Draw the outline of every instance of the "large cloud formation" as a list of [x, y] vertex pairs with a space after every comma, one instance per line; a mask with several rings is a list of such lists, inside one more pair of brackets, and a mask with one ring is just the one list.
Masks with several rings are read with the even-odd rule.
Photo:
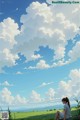
[[[57, 59], [58, 60], [62, 58], [64, 58], [65, 54], [65, 48], [68, 43], [69, 40], [73, 38], [77, 33], [79, 29], [79, 25], [77, 20], [76, 22], [76, 13], [74, 14], [73, 13], [75, 9], [75, 6], [70, 6], [68, 5], [65, 10], [65, 7], [66, 6], [62, 6], [62, 9], [59, 9], [56, 5], [55, 7], [49, 6], [45, 3], [41, 4], [38, 2], [33, 2], [26, 10], [26, 12], [27, 14], [21, 16], [21, 23], [23, 23], [22, 27], [21, 28], [21, 33], [17, 38], [17, 40], [19, 43], [16, 49], [17, 49], [18, 52], [21, 52], [26, 56], [27, 60], [31, 60], [31, 56], [33, 55], [35, 51], [38, 51], [40, 46], [47, 46], [54, 51], [55, 54], [54, 59], [55, 60]], [[77, 15], [79, 15], [80, 13], [79, 11], [77, 11]], [[69, 10], [66, 11], [66, 9], [67, 9]], [[60, 5], [59, 7], [61, 7]], [[74, 16], [74, 19], [73, 17]]]
[[[47, 46], [51, 49], [53, 50], [54, 54], [53, 58], [54, 62], [53, 67], [55, 63], [56, 64], [57, 64], [56, 67], [60, 62], [62, 66], [63, 65], [69, 63], [73, 57], [71, 56], [75, 55], [75, 47], [68, 53], [69, 60], [65, 62], [66, 52], [66, 47], [68, 44], [68, 42], [72, 40], [72, 41], [76, 34], [78, 34], [79, 30], [79, 22], [78, 17], [80, 14], [80, 5], [54, 5], [56, 6], [50, 5], [49, 7], [46, 3], [32, 2], [28, 8], [26, 8], [26, 14], [22, 15], [20, 21], [22, 24], [20, 31], [18, 28], [18, 25], [13, 19], [9, 18], [5, 19], [4, 21], [0, 23], [0, 52], [1, 50], [0, 55], [1, 59], [0, 64], [0, 71], [2, 71], [2, 68], [5, 66], [11, 66], [15, 65], [17, 59], [19, 59], [18, 54], [19, 53], [23, 54], [26, 57], [27, 61], [34, 60], [34, 58], [33, 56], [37, 56], [35, 59], [42, 57], [39, 55], [35, 55], [35, 51], [39, 51], [39, 47], [42, 46], [44, 47]], [[56, 63], [56, 59], [59, 62], [57, 63]], [[80, 57], [75, 56], [77, 57], [76, 59]], [[76, 45], [78, 44], [77, 42]]]
[[19, 34], [18, 25], [19, 24], [15, 23], [15, 21], [10, 18], [5, 19], [3, 22], [0, 23], [0, 72], [2, 72], [2, 68], [5, 66], [11, 66], [15, 65], [17, 59], [19, 58], [17, 53], [12, 53], [11, 50], [11, 48], [12, 50], [15, 44], [16, 44], [15, 37], [15, 36]]

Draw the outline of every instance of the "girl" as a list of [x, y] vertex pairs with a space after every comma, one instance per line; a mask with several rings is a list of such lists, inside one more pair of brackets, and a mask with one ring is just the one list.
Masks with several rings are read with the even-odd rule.
[[63, 112], [59, 112], [59, 110], [56, 114], [56, 120], [71, 120], [71, 112], [69, 99], [67, 97], [62, 99], [62, 103], [64, 104], [64, 108]]

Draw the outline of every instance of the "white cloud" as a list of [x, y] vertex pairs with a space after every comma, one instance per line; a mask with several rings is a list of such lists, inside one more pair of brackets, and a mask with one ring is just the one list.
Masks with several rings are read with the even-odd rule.
[[0, 93], [0, 104], [4, 106], [6, 105], [9, 106], [7, 105], [16, 106], [14, 105], [18, 106], [22, 105], [27, 104], [28, 100], [27, 102], [27, 99], [19, 95], [13, 96], [10, 90], [7, 90], [9, 89], [5, 87], [5, 89], [4, 87]]
[[14, 97], [12, 96], [10, 91], [6, 88], [5, 88], [1, 91], [0, 96], [1, 100], [0, 98], [1, 102], [0, 100], [1, 104], [2, 105], [6, 105], [4, 104], [11, 105], [13, 103], [14, 99]]
[[[75, 97], [79, 98], [80, 92], [80, 69], [75, 69], [71, 70], [68, 76], [69, 76], [69, 79], [65, 81], [66, 80], [63, 80], [58, 83], [60, 85], [55, 89], [56, 88], [51, 88], [45, 93], [44, 94], [44, 98], [41, 97], [41, 93], [40, 95], [37, 91], [33, 90], [29, 98], [27, 99], [26, 97], [22, 97], [22, 96], [18, 94], [15, 96], [12, 95], [11, 91], [7, 88], [6, 87], [1, 90], [0, 95], [0, 104], [6, 106], [4, 105], [9, 105], [13, 106], [14, 105], [19, 106], [23, 105], [23, 106], [28, 104], [29, 105], [31, 106], [32, 104], [36, 103], [37, 105], [43, 103], [52, 103], [56, 104], [54, 103], [58, 104], [60, 103], [62, 98], [67, 96], [68, 97], [70, 98], [72, 102], [71, 103], [73, 102]], [[41, 84], [44, 86], [47, 84], [45, 83]]]
[[18, 94], [18, 95], [15, 96], [14, 106], [15, 104], [18, 105], [27, 105], [28, 101], [25, 97], [23, 97]]
[[33, 67], [33, 66], [28, 67], [28, 69], [46, 69], [50, 68], [50, 64], [49, 66], [45, 61], [46, 60], [41, 60], [36, 64], [37, 65]]
[[[26, 10], [27, 14], [21, 16], [21, 23], [23, 23], [23, 25], [21, 27], [21, 33], [16, 39], [19, 44], [15, 48], [17, 52], [21, 52], [27, 59], [27, 61], [32, 60], [32, 56], [33, 56], [35, 51], [39, 51], [39, 47], [42, 46], [44, 47], [47, 46], [51, 49], [53, 50], [55, 55], [53, 57], [54, 61], [56, 60], [61, 61], [61, 59], [64, 59], [66, 51], [66, 45], [67, 45], [69, 40], [73, 39], [75, 36], [79, 31], [79, 23], [80, 22], [76, 21], [76, 16], [79, 15], [80, 11], [78, 9], [77, 13], [74, 14], [74, 18], [73, 15], [73, 11], [80, 5], [67, 5], [66, 7], [62, 5], [59, 5], [59, 9], [57, 6], [49, 6], [45, 3], [40, 4], [39, 2], [33, 2]], [[70, 63], [68, 62], [66, 63], [62, 63], [65, 64]], [[22, 41], [23, 39], [23, 43], [22, 45]], [[31, 65], [30, 68], [32, 69]], [[47, 15], [46, 13], [47, 10]], [[67, 12], [66, 10], [67, 8]]]
[[79, 54], [80, 48], [80, 41], [79, 41], [77, 42], [76, 42], [74, 46], [73, 46], [71, 50], [69, 50], [68, 55], [69, 59], [68, 60], [64, 60], [64, 59], [57, 61], [59, 62], [54, 62], [52, 66], [53, 67], [62, 66], [67, 64], [71, 64], [70, 63], [75, 61], [79, 59], [80, 59], [80, 52]]
[[40, 54], [36, 54], [38, 55], [33, 55], [31, 56], [33, 61], [34, 60], [41, 58]]
[[14, 53], [10, 50], [13, 49], [14, 45], [18, 42], [15, 41], [15, 36], [19, 34], [18, 25], [13, 19], [9, 18], [5, 19], [4, 18], [3, 22], [0, 23], [0, 72], [4, 71], [1, 69], [5, 66], [12, 66], [16, 64], [16, 60], [20, 58], [18, 56], [17, 53]]
[[[63, 96], [67, 96], [73, 99], [75, 97], [79, 97], [80, 93], [80, 69], [73, 69], [72, 71], [71, 69], [69, 76], [70, 80], [65, 81], [61, 80], [63, 81], [60, 81], [59, 88], [58, 92], [57, 90], [58, 96], [63, 97]], [[59, 94], [60, 93], [62, 94]]]
[[50, 85], [55, 83], [53, 82], [49, 82], [47, 83], [43, 82], [39, 87], [39, 88], [44, 87]]
[[[21, 31], [21, 35], [20, 37], [19, 35], [19, 39], [20, 41], [18, 42], [21, 42], [21, 39], [23, 37], [23, 40], [26, 45], [25, 44], [25, 48], [27, 44], [28, 48], [27, 48], [30, 53], [35, 52], [33, 51], [38, 50], [39, 46], [43, 46], [48, 45], [48, 46], [56, 51], [58, 47], [64, 51], [65, 48], [64, 48], [67, 43], [67, 40], [66, 42], [65, 37], [68, 37], [69, 38], [68, 34], [65, 32], [69, 31], [68, 32], [72, 31], [73, 35], [71, 34], [73, 37], [75, 33], [76, 33], [78, 28], [76, 24], [75, 23], [71, 23], [71, 21], [67, 20], [66, 16], [65, 15], [67, 14], [63, 14], [63, 11], [57, 12], [56, 10], [56, 14], [55, 16], [53, 9], [52, 11], [51, 7], [46, 5], [45, 3], [41, 4], [38, 2], [33, 2], [26, 10], [28, 14], [24, 15], [22, 15], [21, 20], [21, 21], [23, 24]], [[30, 43], [32, 40], [34, 44], [35, 43], [36, 44], [30, 47]], [[27, 53], [24, 52], [25, 49], [22, 50], [22, 51], [25, 55], [26, 57]], [[29, 30], [31, 31], [32, 31], [32, 35], [30, 34], [31, 32], [29, 33]], [[26, 40], [26, 35], [29, 38], [27, 39]], [[56, 41], [52, 39], [52, 38], [56, 39]], [[62, 53], [62, 57], [63, 57], [64, 53]], [[24, 36], [22, 36], [23, 35], [22, 33], [24, 33]], [[34, 27], [35, 25], [36, 23], [36, 27]], [[31, 48], [31, 52], [30, 50], [29, 48]], [[26, 28], [30, 29], [28, 30]], [[35, 30], [32, 29], [35, 28]], [[47, 10], [47, 15], [46, 13]], [[38, 38], [38, 43], [37, 41]], [[61, 54], [61, 53], [57, 53], [60, 54]], [[53, 27], [54, 25], [54, 29]], [[59, 38], [59, 42], [58, 40]], [[57, 46], [55, 46], [56, 44]], [[58, 42], [58, 45], [57, 44]]]
[[46, 61], [42, 60], [39, 61], [36, 65], [37, 66], [29, 66], [28, 68], [26, 67], [23, 69], [44, 69], [53, 68], [66, 65], [66, 64], [70, 64], [72, 62], [70, 58], [67, 60], [65, 60], [63, 59], [56, 62], [52, 62], [54, 63], [52, 65], [46, 64]]
[[[18, 25], [13, 19], [9, 18], [2, 20], [4, 21], [0, 23], [0, 64], [0, 72], [2, 72], [2, 68], [4, 68], [4, 66], [8, 66], [8, 67], [12, 66], [16, 64], [16, 60], [19, 59], [18, 53], [20, 53], [24, 55], [28, 61], [40, 58], [42, 57], [38, 54], [38, 55], [33, 54], [36, 52], [34, 51], [39, 51], [39, 47], [42, 46], [44, 47], [47, 46], [51, 49], [53, 50], [54, 54], [53, 58], [55, 62], [57, 60], [58, 62], [64, 59], [66, 51], [66, 45], [67, 45], [69, 40], [73, 39], [78, 32], [80, 23], [79, 23], [78, 19], [75, 19], [79, 16], [80, 12], [80, 6], [78, 5], [66, 5], [66, 8], [65, 5], [56, 5], [53, 8], [52, 4], [51, 6], [48, 6], [46, 3], [32, 2], [28, 8], [26, 8], [26, 14], [22, 15], [20, 20], [22, 24], [21, 26], [21, 30], [17, 29], [20, 27]], [[68, 55], [72, 57], [72, 53], [68, 53], [70, 54]], [[49, 68], [50, 68], [48, 64], [46, 67]], [[77, 56], [76, 60], [78, 58]]]
[[53, 101], [55, 98], [55, 90], [52, 88], [50, 88], [46, 94], [48, 102], [49, 101]]
[[36, 91], [33, 90], [31, 94], [30, 102], [31, 101], [34, 103], [41, 102], [42, 100], [41, 95], [40, 97], [40, 93], [39, 95]]
[[13, 86], [13, 84], [11, 84], [7, 81], [2, 82], [4, 83], [0, 83], [0, 86], [7, 86], [5, 87]]
[[50, 67], [47, 63], [46, 65], [46, 62], [43, 60], [41, 60], [37, 63], [36, 68], [39, 69], [46, 69]]
[[71, 48], [73, 49], [69, 51], [68, 56], [69, 56], [71, 61], [76, 61], [79, 57], [80, 59], [80, 52], [79, 54], [80, 48], [80, 41], [78, 42], [77, 42], [73, 48]]
[[18, 71], [16, 73], [17, 75], [24, 74], [22, 72]]
[[50, 101], [57, 104], [58, 103], [60, 103], [62, 98], [65, 97], [69, 97], [69, 98], [71, 101], [71, 103], [74, 102], [74, 98], [79, 98], [80, 100], [80, 69], [74, 69], [70, 71], [69, 75], [69, 79], [65, 81], [65, 80], [60, 81], [58, 84], [57, 88], [56, 89], [50, 88], [46, 94], [46, 97], [45, 102], [47, 98], [48, 103]]

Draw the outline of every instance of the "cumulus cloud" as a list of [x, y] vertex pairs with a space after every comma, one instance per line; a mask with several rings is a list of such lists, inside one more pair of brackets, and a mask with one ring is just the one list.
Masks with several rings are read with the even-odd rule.
[[80, 41], [79, 41], [77, 42], [76, 42], [74, 46], [73, 46], [71, 50], [69, 50], [68, 55], [69, 59], [67, 60], [63, 59], [53, 63], [52, 67], [62, 66], [68, 64], [69, 64], [79, 59], [80, 59], [80, 52], [79, 54], [80, 48]]
[[4, 87], [0, 93], [0, 104], [4, 106], [7, 105], [15, 106], [16, 104], [16, 106], [21, 105], [27, 104], [27, 99], [19, 95], [13, 96], [11, 92], [8, 88], [5, 87], [5, 89]]
[[54, 101], [55, 95], [55, 90], [52, 88], [50, 88], [46, 94], [48, 102], [49, 101]]
[[35, 103], [37, 103], [38, 101], [38, 103], [42, 101], [41, 95], [37, 93], [37, 92], [33, 90], [31, 94], [30, 102], [31, 101]]
[[49, 101], [57, 104], [59, 104], [60, 103], [62, 98], [65, 97], [69, 97], [69, 98], [71, 101], [71, 103], [75, 103], [74, 100], [74, 98], [76, 98], [80, 99], [80, 69], [74, 69], [72, 70], [71, 70], [68, 76], [69, 79], [65, 81], [66, 80], [62, 80], [58, 83], [58, 87], [56, 89], [52, 88], [51, 88], [46, 92], [46, 96], [45, 103], [46, 101], [49, 102]]
[[31, 56], [33, 61], [34, 60], [41, 58], [41, 55], [39, 54], [35, 55], [35, 54]]
[[[70, 79], [66, 81], [62, 81], [64, 80], [60, 81], [59, 86], [59, 90], [57, 92], [58, 96], [63, 97], [64, 96], [68, 96], [68, 97], [73, 99], [75, 97], [79, 97], [80, 91], [80, 69], [74, 69], [70, 71], [69, 77]], [[60, 93], [62, 94], [59, 94]]]
[[35, 65], [37, 66], [29, 66], [28, 69], [46, 69], [50, 68], [50, 65], [47, 64], [45, 60], [41, 60]]
[[69, 58], [69, 60], [65, 60], [63, 59], [61, 60], [60, 60], [56, 62], [55, 61], [52, 65], [53, 69], [54, 67], [63, 66], [70, 63], [71, 62]]
[[28, 101], [25, 97], [23, 97], [18, 94], [18, 95], [15, 96], [14, 106], [15, 105], [27, 105]]
[[[55, 55], [54, 59], [60, 59], [64, 57], [65, 53], [65, 46], [66, 46], [69, 39], [73, 38], [78, 31], [78, 27], [79, 27], [76, 22], [72, 21], [72, 12], [69, 11], [70, 14], [66, 13], [66, 11], [61, 9], [58, 11], [55, 9], [49, 6], [48, 7], [46, 3], [41, 4], [38, 2], [33, 2], [26, 10], [27, 14], [23, 15], [22, 14], [21, 21], [23, 24], [21, 28], [21, 33], [19, 37], [18, 35], [17, 41], [19, 41], [19, 45], [17, 51], [21, 51], [27, 58], [27, 60], [31, 59], [31, 55], [32, 56], [35, 50], [36, 52], [39, 48], [39, 46], [44, 46], [48, 45], [53, 51], [54, 49]], [[69, 9], [73, 8], [72, 9], [73, 12], [74, 8], [74, 7], [68, 8]], [[28, 52], [28, 53], [24, 51], [27, 50]], [[33, 42], [33, 45], [30, 44]], [[22, 40], [23, 38], [23, 42], [22, 44]], [[62, 8], [64, 9], [63, 5]]]
[[[47, 90], [45, 94], [44, 92], [44, 96], [42, 99], [41, 93], [40, 95], [37, 91], [33, 90], [32, 91], [30, 96], [29, 94], [29, 98], [23, 97], [22, 96], [18, 94], [15, 96], [12, 95], [11, 91], [7, 88], [6, 87], [2, 89], [2, 91], [0, 93], [0, 104], [5, 106], [6, 105], [12, 105], [10, 106], [17, 105], [15, 106], [21, 105], [19, 106], [24, 105], [31, 105], [36, 103], [37, 105], [43, 103], [52, 103], [56, 104], [54, 103], [60, 104], [62, 98], [67, 96], [68, 97], [69, 97], [72, 102], [70, 103], [73, 103], [75, 97], [76, 98], [80, 98], [79, 96], [80, 94], [80, 69], [74, 69], [72, 70], [71, 70], [68, 76], [69, 79], [65, 81], [66, 80], [61, 80], [58, 84], [58, 86], [55, 90], [55, 86], [54, 88], [49, 88], [48, 91]], [[48, 84], [44, 83], [42, 85], [44, 86]]]
[[10, 50], [13, 49], [14, 45], [16, 44], [15, 37], [15, 36], [19, 34], [18, 25], [13, 19], [9, 18], [5, 19], [4, 18], [3, 22], [0, 23], [0, 72], [2, 72], [2, 68], [5, 66], [12, 66], [16, 64], [16, 60], [19, 59], [18, 54], [16, 53], [14, 53]]
[[80, 52], [79, 54], [80, 48], [80, 41], [78, 42], [77, 42], [73, 48], [71, 48], [73, 49], [69, 51], [68, 56], [69, 56], [71, 61], [76, 61], [79, 57], [80, 59]]
[[[26, 8], [26, 14], [22, 15], [20, 19], [21, 24], [22, 23], [20, 31], [18, 28], [20, 27], [18, 25], [13, 19], [9, 18], [2, 20], [4, 21], [0, 23], [0, 64], [0, 72], [2, 72], [2, 68], [4, 68], [4, 66], [12, 66], [16, 64], [16, 60], [19, 59], [18, 53], [20, 53], [24, 55], [26, 57], [27, 61], [34, 60], [41, 58], [41, 57], [39, 54], [35, 55], [35, 51], [39, 51], [40, 50], [39, 47], [42, 46], [44, 47], [47, 46], [54, 52], [53, 60], [55, 61], [57, 60], [58, 62], [65, 58], [66, 52], [66, 45], [68, 45], [68, 41], [69, 41], [74, 38], [77, 33], [78, 35], [79, 29], [79, 23], [78, 19], [75, 19], [79, 16], [80, 12], [80, 6], [78, 5], [55, 5], [54, 8], [51, 4], [49, 7], [46, 3], [32, 2], [28, 8]], [[72, 53], [70, 51], [69, 56], [73, 57], [72, 56]], [[47, 68], [50, 68], [48, 65]], [[78, 58], [77, 56], [76, 60]], [[63, 65], [65, 63], [64, 61]]]
[[[80, 22], [76, 21], [76, 15], [77, 17], [80, 13], [80, 12], [78, 9], [76, 14], [76, 11], [73, 16], [73, 10], [74, 12], [75, 8], [79, 7], [79, 5], [66, 5], [66, 8], [65, 5], [53, 6], [49, 6], [45, 3], [34, 2], [26, 9], [26, 13], [28, 13], [21, 16], [21, 23], [23, 23], [23, 25], [21, 27], [21, 33], [16, 39], [19, 43], [15, 48], [17, 52], [21, 52], [27, 59], [27, 61], [34, 59], [31, 57], [33, 56], [35, 51], [39, 51], [39, 47], [42, 46], [44, 47], [47, 46], [54, 51], [54, 55], [53, 57], [54, 61], [64, 59], [66, 51], [66, 45], [67, 45], [69, 40], [73, 39], [75, 36], [79, 31], [79, 23]], [[22, 45], [22, 41], [23, 39], [23, 43]], [[46, 13], [47, 10], [47, 15]], [[67, 12], [66, 10], [67, 8]]]

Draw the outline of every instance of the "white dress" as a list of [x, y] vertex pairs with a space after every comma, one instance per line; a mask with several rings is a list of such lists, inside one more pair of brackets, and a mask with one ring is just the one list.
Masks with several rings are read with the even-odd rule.
[[[65, 104], [64, 106], [64, 110], [68, 111], [66, 113], [66, 119], [72, 118], [71, 117], [71, 111], [68, 105], [69, 104]], [[60, 112], [60, 119], [63, 119], [64, 117], [64, 112]]]
[[60, 118], [58, 119], [63, 119], [64, 117], [64, 113], [62, 112], [60, 112]]

